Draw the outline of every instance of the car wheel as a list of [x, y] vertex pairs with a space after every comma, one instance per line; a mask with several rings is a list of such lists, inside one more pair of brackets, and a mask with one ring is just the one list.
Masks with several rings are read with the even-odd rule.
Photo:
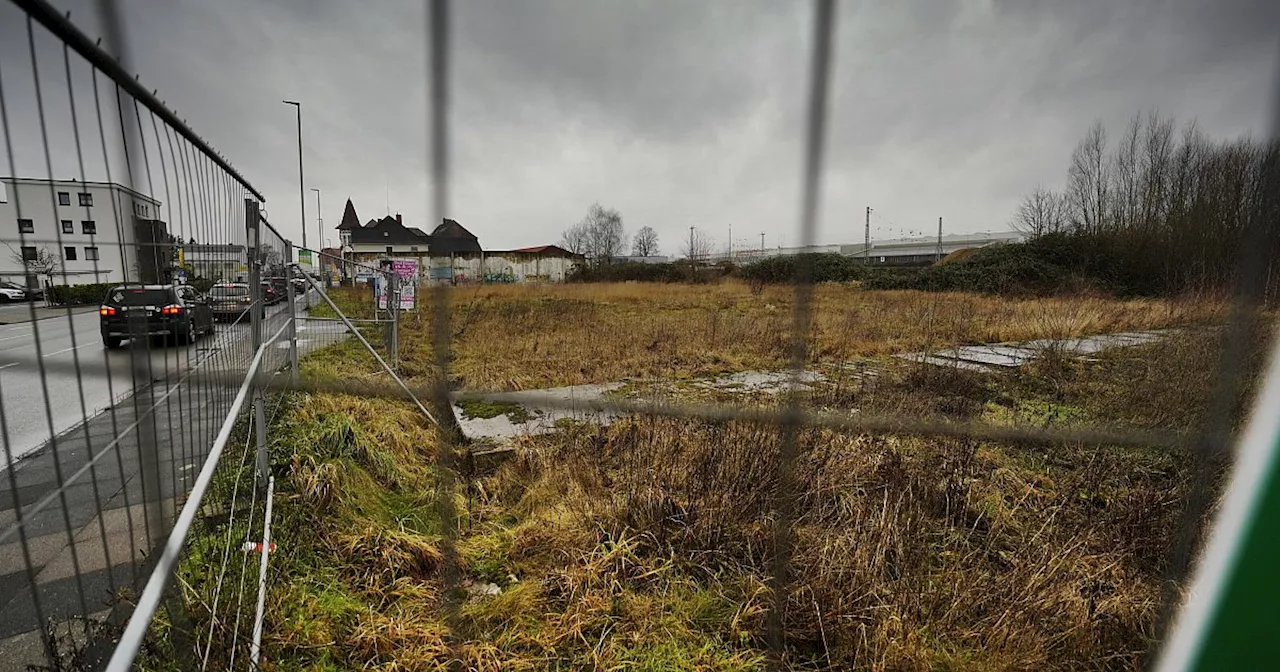
[[109, 349], [119, 349], [123, 339], [119, 337], [103, 336], [103, 342], [105, 347]]

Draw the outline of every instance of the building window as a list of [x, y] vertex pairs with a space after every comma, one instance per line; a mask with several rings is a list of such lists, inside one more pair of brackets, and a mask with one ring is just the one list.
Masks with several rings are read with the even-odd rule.
[[95, 246], [86, 246], [85, 249], [85, 259], [91, 261], [99, 261], [99, 248]]
[[79, 206], [92, 206], [93, 204], [92, 194], [84, 192], [79, 192], [78, 195]]
[[77, 259], [77, 251], [75, 247], [64, 247], [64, 261], [73, 261]]
[[70, 234], [74, 233], [74, 228], [72, 220], [61, 220], [61, 224], [62, 232], [66, 234]]
[[32, 219], [18, 219], [19, 229], [20, 233], [34, 233], [34, 224]]
[[386, 246], [385, 250], [387, 254], [391, 254], [392, 252], [392, 246]]
[[22, 246], [21, 251], [22, 257], [24, 262], [35, 262], [38, 258], [37, 248], [33, 246]]
[[418, 246], [411, 246], [410, 251], [413, 253], [417, 253], [420, 251], [419, 250]]
[[93, 220], [82, 220], [82, 232], [85, 234], [92, 235], [96, 234], [96, 222]]
[[70, 196], [69, 192], [58, 192], [57, 196], [58, 198], [58, 204], [62, 206], [70, 206]]

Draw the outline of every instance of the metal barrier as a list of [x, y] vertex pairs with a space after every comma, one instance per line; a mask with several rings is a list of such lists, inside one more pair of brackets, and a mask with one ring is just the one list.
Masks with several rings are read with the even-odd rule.
[[[22, 301], [6, 306], [0, 328], [0, 431], [4, 442], [0, 490], [0, 668], [90, 666], [104, 659], [141, 593], [140, 615], [160, 610], [180, 641], [185, 636], [204, 659], [227, 652], [210, 651], [208, 625], [185, 611], [164, 588], [206, 489], [223, 512], [204, 510], [201, 520], [227, 517], [227, 557], [242, 556], [240, 536], [261, 527], [264, 492], [265, 384], [253, 376], [288, 365], [289, 348], [263, 347], [263, 334], [285, 334], [293, 324], [278, 281], [292, 260], [290, 245], [260, 215], [261, 194], [128, 71], [128, 55], [109, 28], [104, 50], [45, 2], [19, 1], [0, 5], [0, 26], [24, 45], [25, 57], [0, 61], [0, 108], [4, 145], [0, 276], [27, 290]], [[243, 586], [210, 607], [216, 623], [245, 604]], [[257, 430], [257, 450], [243, 453], [234, 449], [249, 426]], [[259, 461], [245, 473], [238, 465], [253, 452]]]

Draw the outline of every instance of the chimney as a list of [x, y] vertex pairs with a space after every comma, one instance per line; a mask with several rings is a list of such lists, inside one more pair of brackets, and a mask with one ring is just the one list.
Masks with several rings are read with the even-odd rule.
[[402, 215], [398, 212], [396, 215], [396, 220], [399, 225], [403, 226]]

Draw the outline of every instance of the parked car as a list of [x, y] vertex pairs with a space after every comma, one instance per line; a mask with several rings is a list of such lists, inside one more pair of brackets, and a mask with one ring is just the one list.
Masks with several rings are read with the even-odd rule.
[[28, 300], [28, 296], [26, 290], [14, 283], [5, 282], [0, 285], [0, 302], [6, 302], [24, 301]]
[[266, 279], [266, 281], [270, 283], [277, 296], [279, 297], [278, 300], [286, 300], [288, 295], [288, 281], [286, 278], [278, 276], [274, 276]]
[[285, 299], [285, 295], [277, 290], [269, 280], [263, 280], [260, 284], [264, 305], [274, 305]]
[[172, 337], [179, 343], [192, 342], [201, 336], [214, 333], [213, 318], [209, 300], [192, 287], [180, 285], [137, 285], [118, 285], [108, 290], [99, 311], [101, 332], [104, 345], [112, 349], [118, 348], [124, 340], [139, 336], [153, 337], [158, 336]]
[[236, 321], [245, 316], [252, 302], [249, 285], [245, 283], [221, 283], [213, 286], [210, 290], [209, 295], [212, 302], [211, 306], [214, 319], [222, 321]]
[[[13, 282], [0, 282], [0, 291], [6, 290], [22, 292], [26, 301], [38, 301], [44, 299], [44, 291], [39, 288], [29, 288]], [[0, 300], [24, 300], [6, 298]]]

